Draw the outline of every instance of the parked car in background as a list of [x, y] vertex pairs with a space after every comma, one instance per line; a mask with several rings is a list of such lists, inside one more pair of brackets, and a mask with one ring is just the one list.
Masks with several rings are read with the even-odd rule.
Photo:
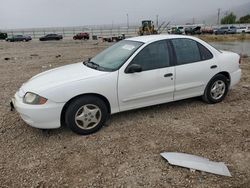
[[250, 27], [244, 26], [240, 27], [238, 27], [236, 31], [238, 33], [250, 33]]
[[88, 40], [89, 38], [89, 33], [83, 32], [82, 33], [78, 33], [74, 36], [73, 37], [74, 40]]
[[230, 89], [240, 81], [241, 73], [240, 64], [240, 56], [236, 53], [225, 51], [219, 51], [207, 43], [195, 37], [180, 35], [151, 35], [147, 36], [136, 37], [123, 40], [106, 49], [92, 58], [86, 61], [60, 67], [39, 74], [30, 79], [17, 91], [11, 104], [19, 113], [22, 119], [28, 124], [36, 128], [47, 129], [59, 128], [62, 124], [66, 124], [74, 132], [80, 134], [90, 134], [99, 130], [111, 114], [153, 105], [180, 100], [193, 97], [202, 96], [203, 100], [208, 103], [217, 103], [222, 101], [225, 97]]
[[8, 34], [4, 32], [0, 32], [0, 40], [5, 40], [8, 36]]
[[172, 27], [170, 33], [171, 34], [184, 34], [185, 30], [184, 31], [184, 27], [180, 26], [178, 27]]
[[213, 28], [213, 33], [215, 34], [219, 29], [220, 28], [214, 27]]
[[22, 41], [27, 42], [31, 40], [32, 40], [31, 36], [18, 35], [15, 35], [8, 37], [4, 40], [11, 42]]
[[246, 32], [247, 33], [249, 33], [250, 35], [250, 26], [248, 26]]
[[123, 35], [114, 36], [106, 37], [102, 37], [102, 41], [105, 42], [117, 42], [125, 39], [125, 37], [126, 39], [125, 34], [121, 34]]
[[186, 27], [185, 30], [185, 34], [188, 35], [194, 35], [199, 34], [197, 35], [201, 34], [201, 27], [199, 26], [194, 26], [192, 27]]
[[44, 36], [39, 38], [40, 41], [44, 41], [55, 40], [59, 40], [63, 39], [63, 36], [58, 34], [48, 34]]
[[216, 35], [221, 34], [236, 34], [237, 28], [234, 26], [224, 26], [220, 28], [215, 31], [215, 33]]
[[204, 34], [213, 34], [214, 33], [214, 29], [211, 27], [205, 27], [201, 29], [201, 33]]

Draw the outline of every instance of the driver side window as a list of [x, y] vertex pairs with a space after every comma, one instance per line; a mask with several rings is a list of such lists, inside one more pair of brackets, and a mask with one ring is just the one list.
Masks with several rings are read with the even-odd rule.
[[137, 64], [141, 66], [142, 67], [142, 71], [144, 71], [162, 68], [170, 66], [170, 60], [167, 42], [164, 40], [160, 41], [158, 41], [150, 44], [141, 50], [132, 61], [131, 64]]

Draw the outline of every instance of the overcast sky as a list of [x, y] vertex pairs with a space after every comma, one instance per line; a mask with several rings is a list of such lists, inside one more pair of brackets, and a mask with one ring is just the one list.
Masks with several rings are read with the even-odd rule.
[[129, 24], [138, 23], [143, 19], [147, 19], [156, 20], [156, 16], [158, 13], [160, 21], [165, 20], [175, 22], [179, 20], [188, 20], [192, 21], [192, 18], [198, 19], [207, 15], [216, 15], [218, 7], [223, 9], [224, 11], [243, 4], [249, 2], [250, 0], [0, 0], [0, 29], [15, 28], [49, 27], [64, 26], [79, 26], [88, 25], [111, 24], [121, 24], [127, 22], [127, 13], [129, 16]]

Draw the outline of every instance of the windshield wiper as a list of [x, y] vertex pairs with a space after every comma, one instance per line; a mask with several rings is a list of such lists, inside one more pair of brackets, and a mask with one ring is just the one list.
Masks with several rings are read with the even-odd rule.
[[112, 69], [107, 68], [103, 67], [96, 63], [92, 61], [91, 62], [91, 58], [88, 58], [88, 60], [83, 62], [84, 65], [91, 68], [102, 71], [112, 71]]
[[85, 66], [86, 64], [86, 63], [90, 62], [91, 58], [88, 58], [88, 60], [84, 60], [83, 63]]
[[98, 64], [91, 61], [91, 58], [88, 58], [88, 60], [83, 62], [83, 64], [91, 68], [97, 69], [101, 66], [99, 65]]
[[87, 62], [87, 63], [92, 65], [94, 67], [95, 65], [96, 68], [100, 67], [100, 65], [94, 62], [90, 61]]

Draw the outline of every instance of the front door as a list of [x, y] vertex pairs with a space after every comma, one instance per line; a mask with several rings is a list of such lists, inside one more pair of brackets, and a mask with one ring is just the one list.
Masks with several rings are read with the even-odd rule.
[[[118, 96], [120, 111], [143, 107], [157, 104], [173, 101], [175, 71], [175, 69], [172, 65], [168, 45], [166, 40], [162, 40], [150, 44], [143, 48], [135, 57], [126, 68], [124, 72], [124, 68], [119, 70], [118, 86]], [[133, 64], [137, 64], [142, 68], [141, 72], [131, 73], [127, 73], [126, 69]]]

